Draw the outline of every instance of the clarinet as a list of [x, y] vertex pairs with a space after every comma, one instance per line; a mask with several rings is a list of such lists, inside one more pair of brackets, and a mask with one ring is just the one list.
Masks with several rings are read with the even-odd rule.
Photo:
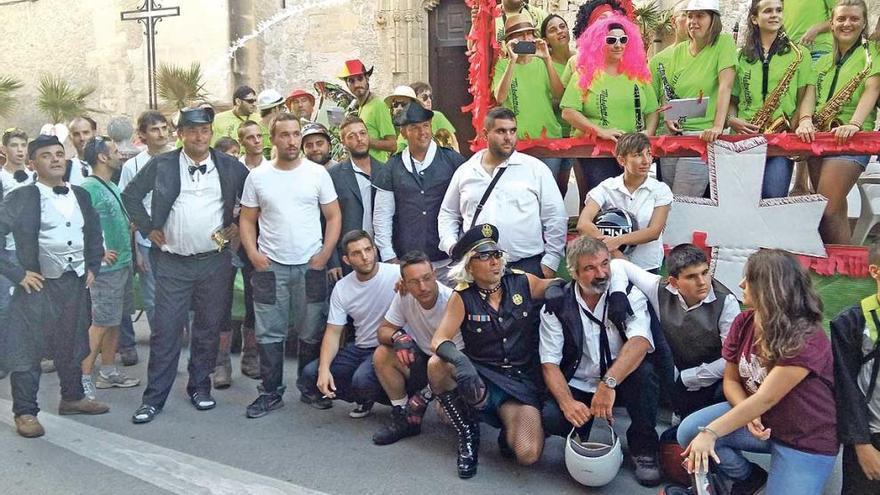
[[[679, 99], [678, 95], [676, 94], [668, 81], [663, 63], [658, 63], [657, 71], [660, 78], [662, 87], [668, 104], [671, 100]], [[677, 121], [679, 125], [682, 125], [686, 117], [680, 117]]]
[[636, 132], [640, 132], [644, 131], [644, 120], [641, 108], [640, 93], [638, 85], [634, 84], [634, 97], [636, 124]]
[[738, 42], [739, 26], [739, 21], [737, 21], [734, 26], [732, 30], [732, 32], [733, 40], [735, 44]]

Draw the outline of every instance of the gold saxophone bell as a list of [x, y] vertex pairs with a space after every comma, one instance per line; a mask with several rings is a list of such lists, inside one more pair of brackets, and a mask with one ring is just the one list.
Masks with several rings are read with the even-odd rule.
[[219, 230], [214, 232], [211, 236], [211, 238], [215, 243], [218, 247], [218, 252], [222, 251], [225, 246], [229, 241], [225, 237], [222, 231], [223, 230]]
[[781, 115], [772, 122], [770, 124], [766, 129], [761, 132], [764, 134], [768, 134], [785, 133], [791, 131], [791, 124], [789, 119], [784, 115]]

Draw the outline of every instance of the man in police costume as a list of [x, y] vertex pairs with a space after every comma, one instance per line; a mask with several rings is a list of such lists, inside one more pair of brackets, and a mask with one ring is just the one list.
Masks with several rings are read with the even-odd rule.
[[[187, 322], [189, 310], [195, 311], [195, 319], [192, 325], [187, 393], [193, 406], [199, 410], [213, 409], [215, 402], [211, 395], [210, 373], [214, 370], [219, 344], [219, 332], [229, 295], [228, 280], [232, 266], [228, 243], [238, 232], [233, 212], [241, 196], [247, 173], [246, 167], [235, 158], [210, 148], [214, 110], [207, 106], [181, 109], [177, 135], [183, 142], [183, 148], [154, 156], [129, 184], [122, 195], [125, 206], [138, 230], [152, 241], [151, 257], [155, 273], [155, 326], [152, 330], [147, 384], [142, 403], [131, 418], [135, 424], [151, 422], [164, 405], [176, 375], [181, 347], [181, 330]], [[144, 207], [142, 201], [149, 192], [153, 192], [151, 214]]]
[[109, 411], [109, 406], [85, 398], [81, 382], [80, 363], [88, 352], [88, 290], [99, 271], [104, 253], [100, 220], [85, 190], [65, 183], [66, 162], [64, 148], [55, 136], [39, 136], [28, 145], [28, 156], [38, 176], [37, 182], [16, 189], [8, 194], [0, 207], [0, 239], [11, 233], [15, 241], [17, 263], [0, 257], [0, 273], [17, 285], [10, 304], [5, 346], [0, 351], [0, 359], [6, 359], [5, 369], [9, 369], [16, 429], [21, 436], [30, 438], [42, 436], [45, 431], [36, 417], [39, 411], [37, 395], [41, 373], [40, 360], [45, 354], [53, 358], [59, 375], [61, 392], [59, 414], [100, 414]]
[[407, 146], [401, 153], [394, 154], [384, 167], [380, 167], [374, 183], [377, 189], [375, 210], [373, 219], [376, 243], [383, 260], [394, 262], [398, 257], [415, 250], [423, 251], [428, 255], [441, 283], [449, 285], [448, 272], [449, 254], [439, 249], [440, 239], [438, 231], [437, 219], [444, 196], [454, 173], [465, 160], [460, 154], [453, 150], [438, 146], [434, 140], [431, 124], [434, 113], [414, 102], [407, 105], [399, 120], [401, 134], [406, 138]]
[[[518, 270], [507, 270], [505, 254], [497, 244], [499, 237], [498, 229], [490, 224], [479, 224], [465, 233], [452, 250], [453, 265], [449, 273], [458, 283], [449, 301], [443, 318], [432, 340], [435, 355], [429, 359], [428, 372], [430, 385], [458, 435], [458, 473], [460, 478], [470, 478], [476, 474], [479, 444], [479, 419], [501, 429], [498, 441], [502, 455], [515, 458], [522, 466], [536, 463], [543, 451], [544, 435], [541, 423], [541, 408], [544, 389], [538, 356], [538, 332], [540, 301], [549, 285], [562, 283], [557, 279], [542, 279]], [[465, 348], [459, 351], [454, 341], [460, 331]]]

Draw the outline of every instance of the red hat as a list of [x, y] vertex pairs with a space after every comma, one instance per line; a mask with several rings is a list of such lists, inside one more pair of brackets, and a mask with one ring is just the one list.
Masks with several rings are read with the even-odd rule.
[[368, 71], [364, 64], [358, 59], [351, 60], [347, 60], [342, 70], [338, 76], [341, 80], [351, 76], [362, 74], [366, 75], [368, 77], [372, 75], [373, 71], [373, 66]]
[[295, 99], [295, 98], [303, 96], [307, 97], [311, 100], [313, 105], [315, 102], [315, 97], [311, 94], [302, 89], [295, 89], [289, 94], [285, 100], [285, 104], [289, 104], [291, 100]]

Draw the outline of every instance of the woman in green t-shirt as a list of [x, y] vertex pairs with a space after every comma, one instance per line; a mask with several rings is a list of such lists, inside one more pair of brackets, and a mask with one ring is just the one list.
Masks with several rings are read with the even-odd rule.
[[[810, 54], [806, 48], [795, 44], [788, 38], [783, 26], [783, 0], [752, 0], [748, 15], [748, 22], [745, 32], [745, 43], [739, 54], [729, 120], [730, 129], [739, 134], [779, 133], [792, 131], [792, 126], [800, 127], [800, 132], [812, 132], [810, 101], [805, 96], [809, 91], [814, 99], [815, 90], [812, 80]], [[784, 155], [766, 158], [762, 186], [762, 198], [787, 197], [793, 169], [793, 161]]]
[[[877, 97], [880, 92], [880, 55], [874, 42], [862, 42], [867, 33], [867, 8], [864, 0], [839, 0], [832, 11], [831, 28], [833, 39], [833, 51], [818, 60], [814, 68], [816, 75], [816, 108], [814, 120], [818, 131], [828, 131], [821, 121], [826, 108], [828, 103], [838, 102], [841, 108], [834, 117], [837, 125], [831, 124], [832, 130], [839, 143], [846, 143], [857, 131], [873, 131], [875, 122]], [[829, 199], [819, 229], [824, 243], [848, 244], [852, 238], [847, 215], [847, 195], [867, 165], [869, 157], [864, 155], [839, 155], [810, 158], [809, 163], [810, 181], [817, 192]], [[842, 93], [851, 84], [858, 82], [853, 91]], [[807, 142], [812, 141], [812, 133], [801, 137]], [[855, 79], [864, 70], [864, 77]], [[849, 98], [840, 97], [849, 93]]]
[[[566, 65], [572, 57], [572, 51], [570, 47], [571, 37], [567, 22], [560, 16], [556, 14], [549, 14], [544, 20], [540, 28], [541, 37], [545, 40], [550, 51], [551, 58], [554, 68], [561, 79], [565, 71]], [[554, 173], [561, 194], [564, 198], [567, 193], [572, 165], [572, 159], [568, 158], [555, 157], [550, 160], [557, 160], [557, 164], [549, 164], [551, 170], [557, 169], [559, 173]], [[561, 137], [566, 138], [570, 136], [571, 129], [568, 123], [562, 118], [559, 106], [561, 98], [553, 98], [553, 104], [555, 115], [561, 126]]]

